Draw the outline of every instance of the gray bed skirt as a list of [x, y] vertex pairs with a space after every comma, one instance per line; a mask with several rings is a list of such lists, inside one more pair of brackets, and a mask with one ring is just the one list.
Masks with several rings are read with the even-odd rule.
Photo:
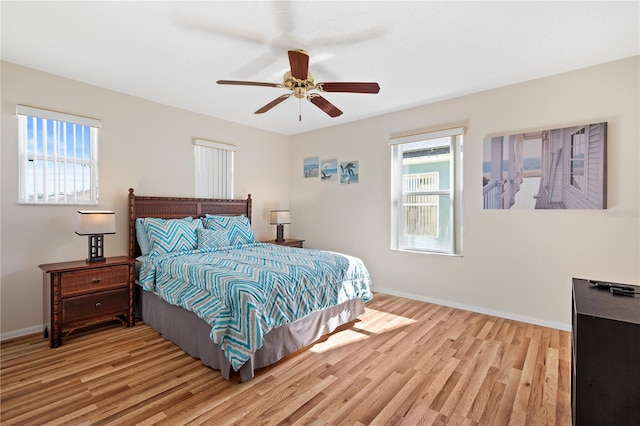
[[[142, 320], [166, 339], [172, 341], [192, 357], [200, 359], [202, 363], [214, 369], [220, 370], [222, 376], [228, 380], [233, 373], [233, 369], [221, 350], [209, 337], [211, 326], [191, 312], [165, 302], [156, 295], [137, 286], [138, 293], [138, 311]], [[264, 344], [239, 370], [241, 381], [247, 381], [254, 377], [255, 370], [273, 364], [288, 355], [314, 342], [324, 335], [331, 333], [339, 326], [356, 320], [365, 311], [364, 302], [360, 299], [354, 299], [321, 311], [315, 312], [284, 326], [272, 330], [266, 334]]]

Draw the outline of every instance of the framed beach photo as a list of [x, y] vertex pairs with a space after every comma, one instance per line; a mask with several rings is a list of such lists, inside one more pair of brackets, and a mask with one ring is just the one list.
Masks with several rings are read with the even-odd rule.
[[317, 178], [319, 175], [319, 157], [310, 157], [304, 159], [303, 170], [304, 168], [304, 178]]
[[348, 161], [346, 162], [340, 162], [340, 184], [354, 184], [359, 182], [359, 161]]
[[518, 132], [506, 135], [489, 137], [484, 140], [483, 179], [483, 209], [607, 209], [607, 122], [591, 124], [585, 124], [562, 128]]
[[327, 181], [329, 182], [338, 180], [338, 164], [336, 159], [332, 159], [328, 160], [322, 160], [320, 168], [320, 177], [322, 181]]

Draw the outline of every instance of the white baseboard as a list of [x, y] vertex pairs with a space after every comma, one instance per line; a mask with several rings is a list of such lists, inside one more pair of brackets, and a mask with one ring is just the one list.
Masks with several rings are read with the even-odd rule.
[[513, 320], [565, 331], [571, 331], [571, 324], [567, 324], [544, 320], [537, 318], [520, 315], [509, 312], [497, 311], [477, 306], [467, 305], [449, 301], [430, 298], [420, 296], [388, 289], [375, 287], [372, 291], [391, 295], [450, 307], [479, 313], [492, 316]]
[[0, 334], [0, 341], [3, 341], [18, 337], [24, 336], [37, 333], [41, 333], [44, 339], [44, 334], [42, 334], [44, 329], [44, 325], [37, 325], [30, 327], [21, 329], [7, 332]]
[[[477, 306], [467, 305], [444, 300], [429, 298], [383, 288], [374, 287], [373, 291], [390, 295], [412, 299], [421, 301], [450, 307], [484, 314], [518, 321], [542, 326], [567, 331], [571, 331], [571, 324], [560, 323], [542, 320], [538, 318], [529, 317], [501, 311], [496, 311]], [[4, 341], [10, 339], [27, 335], [43, 332], [43, 325], [38, 325], [18, 330], [11, 331], [0, 334], [0, 341]]]

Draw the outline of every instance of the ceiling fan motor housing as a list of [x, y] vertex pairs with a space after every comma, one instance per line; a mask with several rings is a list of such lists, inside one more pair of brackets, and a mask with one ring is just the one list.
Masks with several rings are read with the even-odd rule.
[[307, 91], [312, 90], [316, 88], [316, 82], [315, 77], [312, 72], [308, 71], [307, 74], [307, 79], [305, 80], [298, 79], [292, 76], [290, 71], [286, 71], [283, 77], [283, 85], [287, 88], [293, 91], [295, 98], [304, 98]]

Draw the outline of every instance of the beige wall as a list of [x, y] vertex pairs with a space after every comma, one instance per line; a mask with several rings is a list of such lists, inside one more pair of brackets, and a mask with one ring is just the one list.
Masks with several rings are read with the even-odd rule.
[[[639, 284], [639, 116], [639, 57], [624, 60], [454, 99], [292, 137], [290, 154], [291, 236], [306, 239], [306, 246], [341, 251], [361, 257], [370, 269], [376, 290], [566, 329], [570, 323], [571, 277], [580, 277]], [[487, 136], [525, 130], [539, 130], [608, 121], [608, 210], [535, 211], [531, 210], [484, 211], [482, 207], [482, 141]], [[460, 125], [466, 128], [464, 140], [464, 227], [462, 257], [390, 251], [390, 150], [387, 144], [389, 136]], [[303, 178], [302, 159], [313, 156], [341, 161], [359, 160], [360, 183], [349, 186]]]
[[[237, 144], [235, 189], [237, 198], [251, 192], [254, 198], [254, 229], [259, 238], [271, 238], [275, 230], [268, 224], [268, 212], [273, 208], [292, 207], [292, 223], [286, 230], [290, 236], [306, 239], [306, 247], [336, 250], [362, 257], [370, 270], [377, 290], [562, 328], [570, 323], [570, 277], [583, 277], [639, 284], [640, 199], [639, 57], [624, 60], [511, 86], [300, 135], [289, 138], [131, 97], [11, 64], [2, 63], [1, 230], [1, 330], [3, 338], [40, 330], [42, 319], [41, 274], [37, 264], [84, 258], [87, 240], [73, 233], [75, 206], [17, 206], [17, 135], [15, 105], [19, 103], [101, 118], [103, 125], [100, 136], [100, 208], [116, 210], [118, 234], [105, 236], [107, 256], [126, 254], [126, 194], [129, 187], [144, 195], [193, 195], [193, 136]], [[608, 121], [608, 211], [483, 211], [481, 190], [482, 140], [488, 135], [559, 127], [598, 121]], [[407, 253], [390, 251], [390, 151], [387, 145], [388, 136], [460, 125], [466, 127], [464, 154], [464, 252], [462, 257]], [[360, 184], [343, 185], [302, 178], [302, 160], [309, 156], [360, 161]]]
[[99, 165], [100, 205], [94, 208], [116, 210], [117, 234], [104, 236], [106, 256], [127, 255], [127, 192], [132, 186], [139, 195], [163, 195], [194, 196], [194, 158], [192, 138], [197, 137], [236, 145], [235, 166], [235, 196], [242, 199], [250, 192], [253, 197], [253, 227], [258, 238], [271, 238], [276, 232], [268, 222], [269, 209], [288, 207], [288, 141], [286, 137], [155, 103], [3, 62], [1, 72], [2, 88], [1, 238], [1, 326], [2, 338], [42, 329], [42, 276], [38, 264], [86, 258], [87, 238], [74, 235], [76, 206], [33, 206], [17, 204], [17, 130], [16, 103], [102, 119], [99, 146]]

